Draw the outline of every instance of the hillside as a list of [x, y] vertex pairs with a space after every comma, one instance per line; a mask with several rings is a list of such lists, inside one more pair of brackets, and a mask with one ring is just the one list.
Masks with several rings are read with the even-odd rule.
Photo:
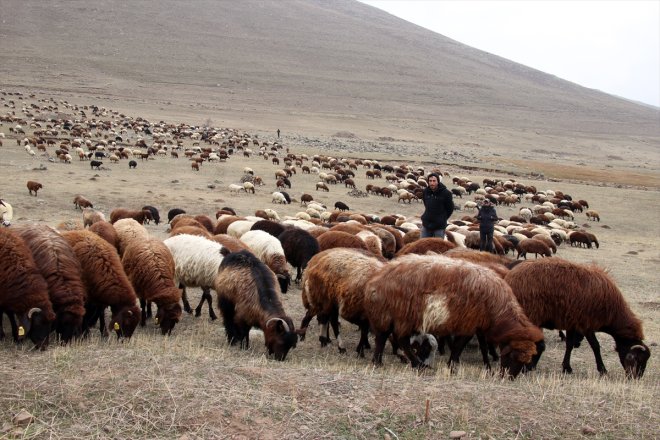
[[651, 153], [655, 163], [660, 142], [660, 111], [577, 85], [472, 48], [355, 1], [290, 0], [279, 2], [249, 1], [146, 1], [142, 2], [98, 1], [73, 2], [60, 0], [46, 2], [3, 0], [3, 10], [10, 11], [0, 26], [2, 49], [0, 53], [0, 88], [38, 90], [69, 96], [107, 100], [110, 106], [163, 118], [190, 118], [192, 123], [201, 123], [208, 118], [231, 125], [281, 127], [286, 132], [294, 131], [330, 135], [344, 129], [364, 139], [388, 136], [397, 139], [426, 141], [446, 147], [454, 143], [499, 149], [511, 147], [569, 152], [586, 147], [591, 155], [602, 156], [632, 152]]

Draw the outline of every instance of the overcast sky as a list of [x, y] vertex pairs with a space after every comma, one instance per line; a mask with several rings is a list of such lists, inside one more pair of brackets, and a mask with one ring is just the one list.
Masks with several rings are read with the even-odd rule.
[[399, 17], [473, 47], [486, 51], [587, 87], [601, 90], [608, 93], [660, 107], [660, 0], [615, 1], [531, 0], [522, 1], [396, 0], [359, 0]]

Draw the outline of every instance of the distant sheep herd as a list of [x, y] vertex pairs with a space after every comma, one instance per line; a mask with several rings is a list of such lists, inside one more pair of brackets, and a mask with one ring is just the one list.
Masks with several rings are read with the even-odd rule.
[[[158, 208], [148, 205], [138, 209], [114, 208], [107, 217], [86, 196], [76, 195], [73, 208], [82, 210], [82, 223], [77, 227], [22, 223], [12, 226], [13, 210], [9, 202], [0, 199], [0, 276], [0, 338], [6, 337], [2, 329], [3, 314], [8, 317], [14, 341], [30, 340], [42, 351], [49, 345], [51, 331], [61, 344], [87, 335], [98, 324], [100, 333], [128, 339], [151, 318], [164, 336], [173, 333], [184, 312], [192, 313], [185, 288], [200, 287], [203, 294], [194, 314], [199, 317], [206, 302], [211, 320], [216, 320], [211, 289], [215, 292], [228, 343], [248, 349], [250, 328], [263, 330], [267, 353], [281, 362], [305, 337], [312, 318], [317, 317], [321, 347], [331, 343], [330, 326], [340, 353], [347, 350], [340, 331], [340, 317], [361, 329], [356, 352], [362, 358], [373, 342], [372, 362], [379, 366], [388, 340], [395, 354], [415, 368], [435, 367], [435, 356], [449, 348], [449, 367], [455, 368], [467, 343], [476, 335], [485, 366], [499, 358], [501, 374], [511, 377], [535, 368], [545, 348], [542, 328], [566, 330], [566, 349], [561, 371], [571, 373], [570, 355], [584, 337], [593, 350], [598, 372], [607, 373], [595, 333], [610, 333], [627, 377], [642, 378], [650, 353], [639, 321], [610, 276], [598, 266], [575, 263], [554, 256], [561, 244], [598, 249], [598, 237], [575, 224], [575, 213], [585, 211], [588, 220], [600, 221], [600, 215], [586, 203], [560, 191], [544, 191], [509, 180], [484, 179], [483, 185], [455, 176], [451, 190], [457, 200], [472, 194], [474, 198], [455, 209], [472, 212], [484, 198], [498, 205], [514, 206], [528, 201], [515, 215], [496, 224], [495, 254], [479, 252], [478, 221], [469, 214], [449, 223], [446, 239], [419, 237], [419, 218], [394, 215], [379, 216], [353, 211], [339, 200], [331, 211], [307, 193], [295, 200], [305, 209], [294, 216], [281, 216], [273, 208], [257, 209], [254, 215], [239, 216], [231, 207], [223, 207], [214, 216], [189, 214], [177, 207], [168, 212], [169, 239], [161, 240], [150, 235], [143, 224], [161, 222]], [[340, 182], [355, 191], [355, 171], [362, 165], [367, 180], [385, 179], [385, 186], [367, 185], [366, 193], [409, 203], [420, 200], [426, 173], [422, 167], [381, 165], [376, 161], [281, 153], [282, 144], [263, 142], [236, 130], [148, 123], [92, 106], [84, 109], [105, 119], [81, 121], [32, 119], [34, 135], [17, 140], [29, 153], [57, 146], [56, 157], [70, 164], [70, 152], [100, 171], [105, 157], [112, 163], [138, 156], [144, 161], [164, 155], [176, 160], [185, 138], [210, 145], [182, 151], [197, 172], [205, 162], [226, 162], [237, 150], [247, 157], [257, 153], [277, 167], [272, 203], [289, 205], [294, 199], [283, 189], [290, 189], [297, 174], [315, 174], [315, 190], [328, 192]], [[293, 282], [300, 284], [305, 314], [298, 329], [281, 301], [292, 281], [289, 266], [297, 271]], [[242, 181], [228, 185], [228, 195], [254, 194], [264, 180], [245, 167]], [[129, 132], [152, 137], [151, 147], [139, 136], [133, 148], [121, 145]], [[1, 119], [16, 124], [11, 132], [23, 135], [26, 121], [7, 115]], [[30, 195], [49, 190], [31, 179], [27, 184]], [[103, 132], [105, 138], [92, 143], [92, 134]], [[520, 261], [531, 254], [548, 258]], [[58, 103], [71, 109], [83, 110], [62, 101]], [[68, 138], [53, 143], [64, 132]]]

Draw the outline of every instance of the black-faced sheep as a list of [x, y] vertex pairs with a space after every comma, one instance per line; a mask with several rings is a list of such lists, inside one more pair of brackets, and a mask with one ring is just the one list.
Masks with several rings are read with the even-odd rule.
[[308, 232], [299, 228], [293, 227], [283, 231], [278, 237], [282, 245], [286, 259], [297, 271], [295, 282], [300, 283], [303, 272], [313, 256], [320, 252], [318, 241]]
[[37, 194], [37, 193], [39, 189], [43, 188], [42, 184], [38, 182], [29, 180], [27, 183], [27, 187], [29, 191], [29, 193], [31, 196], [33, 191], [36, 198]]
[[[641, 322], [631, 310], [617, 286], [607, 273], [599, 267], [580, 264], [554, 258], [521, 263], [510, 271], [505, 278], [532, 323], [540, 327], [567, 331], [565, 356], [562, 365], [564, 373], [571, 373], [570, 358], [571, 352], [584, 334], [595, 355], [597, 370], [602, 374], [607, 373], [601, 355], [595, 332], [605, 332], [613, 337], [621, 363], [627, 375], [636, 378], [642, 377], [651, 352], [643, 342], [644, 337]], [[542, 353], [542, 349], [534, 356], [532, 367], [536, 365]]]
[[74, 198], [73, 202], [75, 209], [92, 208], [93, 208], [93, 204], [87, 199], [84, 196], [80, 195], [76, 195]]
[[[429, 334], [443, 338], [451, 334], [459, 336], [471, 336], [481, 330], [487, 341], [500, 346], [502, 371], [514, 378], [536, 353], [536, 344], [544, 339], [542, 332], [530, 323], [506, 282], [494, 272], [482, 266], [438, 255], [424, 256], [411, 254], [396, 259], [382, 267], [369, 282], [365, 289], [364, 306], [369, 316], [370, 326], [376, 337], [373, 359], [375, 364], [381, 364], [383, 351], [386, 340], [392, 334], [409, 358], [413, 367], [420, 366], [420, 360], [410, 347], [410, 337], [416, 334]], [[465, 343], [452, 345], [450, 364], [457, 364]]]
[[361, 337], [356, 350], [360, 356], [364, 356], [364, 349], [370, 348], [368, 340], [369, 321], [363, 304], [364, 290], [366, 284], [376, 271], [385, 264], [367, 252], [355, 249], [337, 248], [324, 251], [316, 255], [310, 260], [307, 270], [303, 276], [302, 299], [306, 314], [302, 321], [300, 330], [302, 341], [312, 317], [318, 316], [321, 346], [326, 346], [330, 341], [328, 325], [332, 326], [338, 346], [340, 352], [345, 352], [345, 347], [339, 332], [339, 316], [360, 327]]
[[222, 261], [213, 287], [218, 295], [218, 306], [221, 311], [228, 341], [232, 345], [238, 344], [246, 350], [249, 346], [249, 332], [252, 327], [260, 328], [264, 333], [265, 344], [269, 354], [279, 361], [284, 361], [290, 349], [295, 348], [298, 338], [293, 321], [284, 311], [275, 275], [267, 266], [247, 250], [228, 254]]
[[95, 169], [100, 170], [100, 168], [103, 164], [103, 162], [101, 161], [92, 160], [91, 159], [90, 164], [91, 169], [97, 168]]
[[154, 207], [149, 205], [142, 206], [142, 210], [148, 210], [151, 212], [153, 220], [157, 226], [160, 222], [160, 217], [158, 209]]
[[177, 215], [182, 214], [186, 214], [186, 211], [182, 209], [178, 208], [173, 208], [168, 211], [168, 223], [170, 223]]
[[163, 335], [170, 334], [175, 325], [180, 319], [182, 310], [180, 305], [182, 294], [175, 284], [174, 280], [175, 272], [175, 264], [172, 256], [167, 246], [157, 239], [152, 238], [145, 240], [136, 240], [128, 244], [122, 258], [122, 263], [126, 273], [133, 286], [140, 301], [142, 311], [141, 316], [141, 325], [145, 325], [147, 317], [147, 302], [154, 302], [158, 308], [155, 321], [160, 328]]
[[280, 287], [281, 293], [286, 293], [290, 284], [290, 276], [284, 250], [280, 241], [265, 231], [256, 230], [247, 232], [240, 237], [241, 241], [247, 245], [255, 256], [263, 262], [276, 274]]
[[164, 240], [164, 244], [169, 248], [175, 263], [175, 282], [183, 289], [182, 298], [184, 309], [187, 313], [193, 313], [187, 297], [186, 287], [201, 287], [203, 292], [199, 303], [195, 310], [195, 316], [200, 316], [204, 301], [208, 301], [209, 309], [209, 315], [212, 320], [218, 319], [212, 307], [212, 299], [210, 290], [213, 285], [224, 255], [228, 253], [226, 249], [218, 243], [199, 236], [183, 234], [174, 236]]
[[57, 231], [46, 225], [32, 225], [24, 224], [13, 228], [21, 237], [31, 251], [35, 263], [48, 285], [49, 298], [56, 315], [54, 325], [54, 329], [62, 342], [67, 343], [75, 336], [81, 336], [83, 318], [85, 311], [86, 292], [81, 277], [81, 266], [70, 246]]
[[348, 211], [350, 210], [348, 206], [344, 203], [340, 201], [337, 201], [334, 205], [335, 209], [339, 210], [340, 211]]
[[30, 250], [20, 236], [9, 228], [0, 228], [0, 291], [0, 309], [8, 314], [15, 314], [18, 319], [18, 327], [14, 328], [16, 323], [10, 315], [14, 339], [18, 341], [27, 336], [33, 341], [36, 347], [43, 350], [48, 346], [51, 324], [55, 318], [48, 292], [48, 286], [33, 258]]
[[121, 219], [131, 218], [135, 220], [140, 224], [149, 223], [153, 218], [150, 210], [146, 209], [140, 210], [131, 210], [124, 208], [116, 208], [111, 211], [110, 216], [110, 223], [114, 224], [116, 222]]
[[108, 330], [114, 330], [118, 338], [123, 337], [130, 338], [135, 330], [140, 319], [140, 309], [137, 305], [137, 297], [131, 284], [126, 275], [116, 250], [106, 241], [92, 232], [85, 230], [67, 231], [62, 234], [72, 248], [82, 268], [82, 279], [85, 285], [87, 292], [86, 314], [83, 320], [83, 332], [87, 332], [99, 318], [101, 334], [106, 334], [104, 312], [105, 308], [109, 306], [111, 310], [111, 320]]

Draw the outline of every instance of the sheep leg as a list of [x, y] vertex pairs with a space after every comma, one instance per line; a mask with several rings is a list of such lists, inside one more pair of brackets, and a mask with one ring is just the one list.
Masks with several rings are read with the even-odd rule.
[[451, 349], [450, 358], [448, 362], [448, 366], [452, 374], [456, 372], [456, 369], [459, 363], [459, 359], [462, 352], [468, 343], [472, 339], [472, 335], [468, 336], [455, 336]]
[[203, 299], [206, 299], [207, 302], [209, 307], [209, 315], [211, 320], [217, 320], [217, 316], [215, 312], [214, 311], [212, 304], [212, 296], [210, 292], [210, 288], [206, 287], [208, 288], [203, 288]]
[[412, 367], [420, 369], [427, 367], [424, 363], [422, 363], [412, 348], [410, 342], [410, 336], [405, 336], [398, 339], [399, 346], [401, 347], [403, 351], [406, 355], [410, 362]]
[[438, 351], [440, 355], [444, 355], [445, 353], [445, 346], [447, 341], [446, 337], [439, 337], [441, 338], [436, 338], [438, 343]]
[[357, 346], [356, 351], [358, 353], [358, 357], [364, 358], [364, 350], [370, 347], [368, 339], [368, 335], [369, 327], [368, 323], [360, 325], [360, 330], [361, 334], [359, 342]]
[[598, 372], [602, 375], [606, 374], [607, 372], [601, 356], [600, 347], [599, 343], [596, 337], [594, 332], [587, 332], [585, 336], [592, 349], [594, 353], [595, 358]]
[[321, 347], [325, 347], [330, 343], [328, 318], [324, 314], [323, 316], [319, 314], [317, 319], [320, 325], [319, 330], [319, 342], [321, 343]]
[[572, 369], [570, 365], [570, 359], [572, 350], [574, 347], [575, 341], [578, 337], [575, 330], [567, 330], [566, 335], [566, 348], [564, 358], [562, 364], [562, 368], [564, 373], [570, 374], [572, 373]]
[[192, 314], [192, 309], [188, 300], [186, 287], [182, 284], [180, 284], [179, 287], [182, 291], [182, 299], [184, 311], [189, 314]]
[[491, 370], [489, 355], [488, 350], [489, 352], [489, 345], [486, 340], [485, 336], [482, 331], [477, 331], [476, 334], [478, 341], [479, 348], [481, 353], [483, 362], [487, 370]]
[[374, 353], [372, 358], [372, 362], [377, 366], [382, 366], [382, 358], [385, 344], [391, 332], [391, 329], [385, 332], [381, 333], [375, 333], [375, 344]]
[[239, 342], [238, 335], [238, 331], [235, 321], [234, 323], [235, 308], [233, 303], [221, 297], [218, 302], [218, 305], [222, 314], [225, 331], [228, 342], [231, 345], [235, 345]]
[[300, 341], [304, 341], [306, 336], [306, 332], [309, 325], [309, 324], [315, 315], [314, 313], [309, 310], [307, 310], [305, 315], [302, 321], [301, 322], [299, 336]]
[[297, 273], [296, 278], [295, 280], [296, 284], [300, 284], [302, 277], [302, 269], [299, 265], [299, 267], [297, 267]]
[[330, 319], [330, 325], [332, 326], [333, 332], [337, 341], [339, 353], [343, 354], [346, 353], [346, 349], [342, 339], [340, 335], [339, 328], [339, 320], [338, 311], [336, 308], [332, 313]]
[[145, 327], [146, 323], [147, 315], [147, 309], [146, 311], [147, 305], [146, 300], [140, 298], [141, 316], [141, 320], [140, 325]]

